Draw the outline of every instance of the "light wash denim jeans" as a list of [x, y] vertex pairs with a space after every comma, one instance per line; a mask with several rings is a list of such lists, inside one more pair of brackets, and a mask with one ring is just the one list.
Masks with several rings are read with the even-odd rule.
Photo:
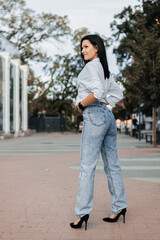
[[107, 108], [105, 104], [98, 101], [96, 101], [85, 108], [83, 112], [83, 126], [81, 144], [81, 150], [80, 161], [81, 167], [79, 179], [79, 189], [77, 197], [77, 204], [75, 210], [76, 218], [80, 218], [85, 215], [91, 213], [93, 206], [94, 179], [97, 162], [99, 159], [100, 151], [102, 156], [104, 164], [104, 170], [107, 176], [108, 181], [108, 185], [111, 196], [111, 201], [112, 205], [111, 212], [114, 213], [118, 213], [122, 209], [127, 207], [126, 195], [119, 160], [117, 153], [117, 131], [116, 124], [114, 116], [111, 111]]

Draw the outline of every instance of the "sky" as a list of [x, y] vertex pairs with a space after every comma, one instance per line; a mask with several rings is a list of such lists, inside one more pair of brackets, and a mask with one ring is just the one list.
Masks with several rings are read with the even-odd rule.
[[[119, 13], [126, 7], [130, 5], [133, 6], [139, 4], [138, 0], [26, 0], [27, 7], [32, 9], [40, 13], [43, 12], [51, 12], [52, 14], [56, 14], [62, 16], [67, 15], [69, 20], [71, 29], [75, 30], [79, 28], [84, 27], [88, 28], [91, 33], [95, 33], [96, 32], [107, 37], [111, 37], [112, 33], [110, 28], [110, 24], [114, 19], [114, 15]], [[111, 47], [107, 50], [107, 54], [110, 70], [111, 72], [116, 74], [118, 73], [118, 69], [115, 56], [112, 52], [113, 48]], [[70, 47], [67, 42], [65, 48], [69, 50]], [[48, 45], [48, 49], [52, 47]], [[47, 44], [46, 47], [47, 49]]]

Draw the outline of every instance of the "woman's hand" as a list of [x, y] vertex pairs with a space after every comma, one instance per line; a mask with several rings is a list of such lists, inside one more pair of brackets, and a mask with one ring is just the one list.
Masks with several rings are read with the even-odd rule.
[[[98, 100], [94, 97], [94, 93], [90, 93], [86, 98], [81, 101], [82, 106], [85, 107], [93, 103], [94, 102]], [[82, 115], [83, 111], [83, 110], [79, 108], [78, 104], [77, 106], [78, 110]]]
[[108, 105], [110, 104], [106, 101], [108, 100], [105, 100], [107, 106]]

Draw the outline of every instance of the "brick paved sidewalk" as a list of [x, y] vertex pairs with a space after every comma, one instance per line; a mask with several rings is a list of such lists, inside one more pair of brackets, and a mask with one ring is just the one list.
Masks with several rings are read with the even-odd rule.
[[[104, 174], [96, 174], [95, 181], [95, 187], [94, 208], [88, 222], [88, 229], [86, 232], [84, 228], [77, 230], [70, 228], [69, 223], [74, 220], [74, 210], [78, 185], [78, 181], [79, 171], [70, 168], [70, 166], [79, 163], [79, 152], [73, 152], [69, 153], [62, 153], [45, 155], [27, 156], [12, 156], [0, 158], [0, 239], [7, 240], [55, 240], [59, 239], [70, 240], [85, 240], [89, 239], [94, 240], [160, 240], [160, 192], [160, 183], [155, 183], [128, 179], [124, 179], [127, 193], [128, 203], [128, 210], [126, 216], [126, 224], [123, 224], [121, 217], [117, 223], [106, 223], [102, 221], [102, 218], [110, 214], [110, 196], [107, 189], [107, 182]], [[160, 154], [159, 149], [146, 148], [135, 151], [132, 149], [119, 149], [119, 157], [142, 155], [146, 152], [150, 154], [156, 151]], [[69, 135], [69, 138], [75, 137], [75, 135]], [[56, 134], [51, 137], [56, 138]], [[80, 138], [78, 134], [75, 138]], [[60, 137], [65, 138], [65, 135]]]

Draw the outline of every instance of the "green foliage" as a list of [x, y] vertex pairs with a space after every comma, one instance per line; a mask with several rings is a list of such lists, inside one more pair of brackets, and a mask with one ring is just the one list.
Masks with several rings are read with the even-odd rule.
[[114, 107], [112, 111], [115, 117], [115, 119], [117, 119], [124, 120], [129, 119], [129, 118], [126, 113], [126, 109], [124, 107], [117, 104], [116, 107]]
[[[68, 17], [66, 16], [62, 17], [55, 14], [47, 13], [43, 13], [39, 14], [32, 10], [26, 7], [25, 1], [21, 0], [2, 0], [0, 6], [0, 33], [7, 39], [12, 43], [18, 47], [20, 53], [21, 63], [30, 65], [32, 62], [48, 64], [51, 60], [52, 61], [51, 57], [46, 54], [43, 50], [42, 44], [47, 41], [51, 40], [55, 42], [63, 41], [61, 40], [70, 34], [70, 29], [68, 25]], [[53, 82], [51, 78], [45, 83], [42, 79], [34, 76], [33, 70], [29, 67], [28, 91], [29, 95], [29, 111], [31, 114], [39, 111], [42, 106], [46, 103], [47, 96], [53, 86]], [[46, 100], [43, 104], [41, 100]]]
[[[124, 9], [121, 13], [116, 15], [115, 18], [116, 19], [111, 25], [111, 26], [115, 40], [119, 41], [118, 47], [114, 48], [114, 52], [117, 57], [117, 61], [120, 67], [120, 77], [121, 81], [125, 88], [125, 97], [124, 101], [126, 109], [129, 113], [133, 113], [137, 111], [139, 93], [141, 94], [141, 98], [142, 102], [150, 108], [154, 106], [158, 106], [160, 103], [160, 58], [160, 25], [156, 22], [157, 16], [160, 16], [160, 1], [155, 1], [147, 0], [142, 2], [142, 5], [136, 6], [133, 10], [130, 6]], [[150, 112], [144, 108], [144, 112]]]
[[40, 14], [26, 7], [25, 1], [21, 0], [3, 0], [2, 3], [3, 3], [0, 7], [0, 31], [3, 35], [5, 37], [11, 42], [15, 44], [18, 48], [21, 54], [21, 59], [22, 63], [28, 63], [29, 60], [40, 61], [48, 61], [49, 58], [45, 52], [44, 53], [40, 47], [40, 44], [50, 39], [54, 39], [59, 41], [65, 36], [70, 34], [70, 29], [68, 25], [68, 20], [67, 16], [62, 17], [55, 14], [47, 13], [42, 13]]
[[81, 53], [80, 46], [80, 41], [82, 37], [83, 36], [89, 33], [87, 29], [85, 28], [81, 28], [83, 29], [76, 30], [73, 34], [73, 36], [71, 40], [73, 44], [73, 54], [59, 55], [57, 55], [52, 67], [50, 69], [52, 78], [54, 83], [53, 90], [53, 95], [54, 99], [59, 99], [63, 100], [70, 99], [75, 99], [77, 94], [76, 82], [76, 78], [82, 69], [84, 65], [83, 65], [80, 53]]

